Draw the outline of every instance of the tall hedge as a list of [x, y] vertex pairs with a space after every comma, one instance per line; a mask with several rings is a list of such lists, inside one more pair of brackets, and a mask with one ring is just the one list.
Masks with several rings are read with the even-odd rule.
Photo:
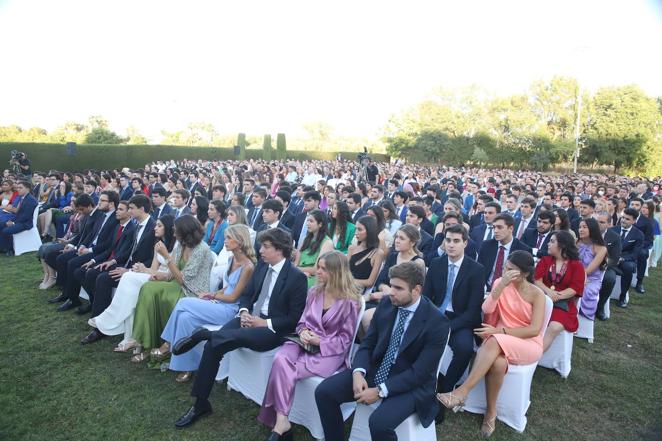
[[265, 134], [263, 140], [263, 159], [269, 162], [272, 158], [272, 142], [271, 135], [269, 134]]
[[237, 145], [238, 145], [240, 149], [239, 154], [239, 159], [241, 160], [245, 160], [246, 156], [246, 136], [243, 132], [238, 134], [238, 138]]
[[[77, 144], [74, 156], [68, 156], [65, 144], [27, 143], [4, 143], [0, 144], [0, 162], [4, 156], [7, 166], [10, 158], [10, 151], [14, 149], [26, 152], [33, 165], [33, 170], [46, 171], [50, 170], [69, 171], [80, 171], [86, 169], [118, 169], [122, 167], [139, 168], [150, 162], [158, 160], [176, 160], [187, 159], [220, 160], [241, 159], [234, 156], [234, 148], [204, 147], [194, 147], [163, 145], [93, 145]], [[334, 160], [339, 152], [299, 151], [288, 151], [287, 158], [298, 160]], [[263, 151], [260, 149], [244, 149], [245, 159], [263, 159]], [[374, 160], [385, 162], [389, 161], [389, 156], [384, 154], [371, 154]], [[355, 158], [356, 152], [342, 152], [343, 157], [347, 159]]]
[[277, 136], [276, 146], [277, 146], [276, 152], [276, 156], [278, 160], [282, 160], [286, 159], [287, 155], [286, 144], [286, 138], [284, 133], [278, 133]]

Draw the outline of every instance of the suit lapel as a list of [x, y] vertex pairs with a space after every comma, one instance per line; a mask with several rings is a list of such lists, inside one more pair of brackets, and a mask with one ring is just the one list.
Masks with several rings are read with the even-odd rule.
[[427, 313], [426, 309], [427, 305], [421, 297], [419, 306], [411, 319], [403, 337], [398, 352], [398, 354], [402, 353], [418, 336], [423, 329]]
[[290, 266], [291, 265], [289, 261], [286, 261], [281, 270], [277, 278], [269, 299], [269, 310], [271, 309], [271, 305], [274, 300], [279, 294], [284, 284], [284, 280], [286, 279]]
[[388, 324], [383, 335], [381, 335], [378, 342], [374, 353], [378, 359], [382, 359], [388, 347], [391, 337], [397, 316], [397, 310], [399, 309], [391, 305], [391, 309], [386, 313], [386, 317], [384, 319]]
[[453, 291], [453, 298], [455, 298], [457, 289], [466, 277], [468, 272], [468, 266], [467, 257], [465, 256], [459, 270], [454, 282]]

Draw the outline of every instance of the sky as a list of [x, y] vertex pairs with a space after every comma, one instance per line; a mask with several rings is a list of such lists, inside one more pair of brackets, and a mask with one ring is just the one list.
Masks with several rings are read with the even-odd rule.
[[576, 77], [587, 90], [635, 83], [651, 96], [662, 96], [662, 0], [453, 1], [291, 0], [240, 1], [94, 0], [0, 0], [0, 125], [38, 126], [51, 130], [69, 120], [85, 122], [90, 115], [103, 115], [120, 134], [131, 125], [152, 140], [158, 140], [161, 130], [180, 130], [191, 122], [211, 122], [220, 133], [244, 132], [255, 135], [284, 132], [290, 136], [301, 136], [306, 122], [322, 121], [332, 126], [336, 135], [377, 137], [388, 118], [427, 97], [436, 87], [457, 88], [475, 84], [501, 95], [524, 92], [533, 81], [561, 74]]

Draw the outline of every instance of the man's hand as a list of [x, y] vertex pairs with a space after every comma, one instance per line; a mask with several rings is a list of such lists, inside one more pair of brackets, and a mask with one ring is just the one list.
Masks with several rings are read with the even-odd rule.
[[14, 225], [14, 222], [10, 220], [6, 222], [6, 226], [9, 226], [10, 227]]
[[379, 398], [378, 391], [379, 393], [378, 387], [372, 388], [367, 388], [356, 397], [355, 396], [357, 403], [362, 403], [368, 405], [375, 403]]
[[241, 326], [246, 328], [250, 328], [267, 327], [267, 323], [265, 319], [259, 318], [261, 317], [251, 315], [247, 313], [242, 313], [241, 318]]
[[128, 268], [119, 267], [110, 271], [109, 274], [114, 280], [116, 280], [120, 279], [123, 274], [128, 271]]
[[93, 259], [88, 261], [82, 265], [81, 264], [81, 268], [86, 269], [90, 268], [93, 264], [94, 266], [95, 261]]
[[99, 269], [102, 271], [104, 271], [111, 267], [113, 264], [113, 262], [111, 261], [107, 261], [98, 265], [98, 269]]
[[361, 394], [362, 394], [364, 390], [368, 389], [368, 385], [366, 381], [362, 372], [357, 371], [353, 373], [353, 385], [354, 399], [358, 399]]

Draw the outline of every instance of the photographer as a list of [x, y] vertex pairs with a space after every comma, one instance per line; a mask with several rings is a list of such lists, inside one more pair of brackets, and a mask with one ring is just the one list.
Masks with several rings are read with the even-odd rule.
[[9, 162], [12, 167], [18, 175], [22, 175], [31, 178], [32, 174], [31, 165], [31, 160], [27, 159], [27, 155], [23, 152], [19, 152], [14, 149], [11, 153], [11, 159]]

